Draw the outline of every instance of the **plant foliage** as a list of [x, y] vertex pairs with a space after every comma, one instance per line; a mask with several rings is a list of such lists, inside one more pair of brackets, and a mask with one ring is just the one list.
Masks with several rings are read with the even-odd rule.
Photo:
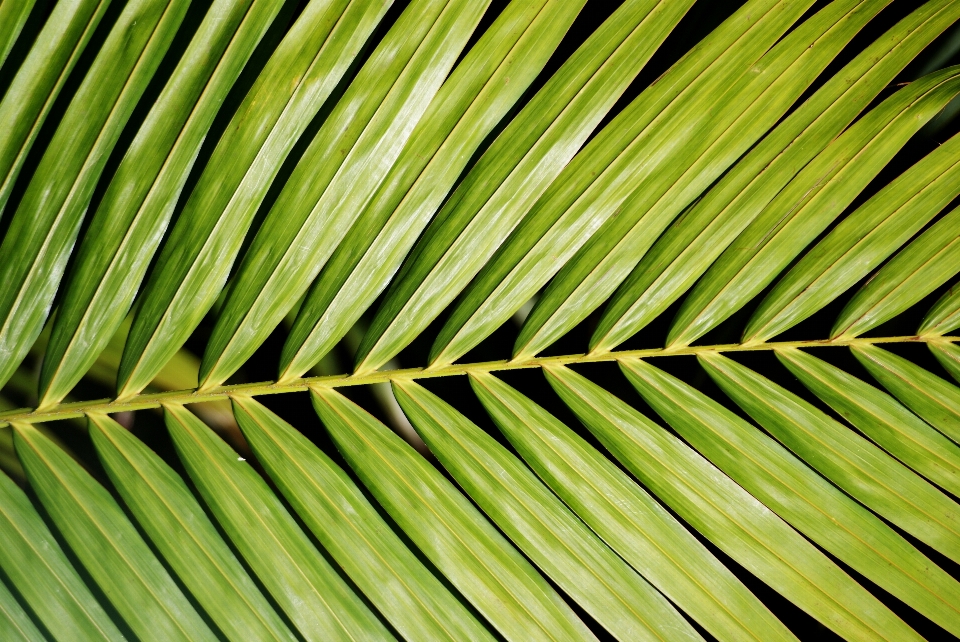
[[852, 640], [911, 640], [960, 634], [960, 387], [960, 288], [960, 134], [951, 136], [960, 82], [957, 0], [748, 0], [733, 4], [688, 0], [0, 0], [0, 640], [676, 640], [769, 641], [833, 635]]

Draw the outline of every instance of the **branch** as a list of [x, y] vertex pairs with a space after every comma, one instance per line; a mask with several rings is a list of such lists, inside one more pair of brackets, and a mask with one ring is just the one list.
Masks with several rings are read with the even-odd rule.
[[478, 372], [504, 371], [586, 363], [613, 362], [625, 358], [649, 358], [719, 352], [738, 352], [801, 348], [848, 346], [861, 344], [959, 342], [960, 337], [932, 335], [858, 338], [843, 337], [832, 340], [818, 340], [672, 347], [531, 358], [518, 361], [504, 360], [469, 364], [455, 364], [432, 368], [418, 368], [383, 371], [359, 375], [338, 375], [302, 378], [281, 382], [264, 382], [229, 385], [202, 390], [196, 389], [140, 394], [121, 400], [104, 399], [60, 404], [38, 411], [27, 408], [0, 413], [0, 427], [15, 422], [32, 423], [81, 418], [90, 413], [107, 414], [157, 408], [163, 405], [182, 405], [228, 399], [234, 396], [257, 396], [305, 391], [311, 388], [336, 388], [386, 382], [396, 379], [411, 380], [462, 375]]

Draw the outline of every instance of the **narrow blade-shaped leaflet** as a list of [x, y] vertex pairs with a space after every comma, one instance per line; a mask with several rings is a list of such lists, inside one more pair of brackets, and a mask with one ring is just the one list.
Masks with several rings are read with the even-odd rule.
[[518, 459], [472, 422], [438, 397], [414, 382], [394, 381], [393, 386], [397, 400], [431, 451], [464, 490], [516, 545], [573, 599], [619, 640], [703, 640], [662, 595], [631, 568], [591, 531]]
[[[773, 439], [692, 387], [642, 361], [622, 360], [621, 366], [626, 376], [647, 402], [686, 440], [745, 489], [799, 531], [833, 555], [951, 632], [960, 632], [960, 585], [885, 523], [824, 479]], [[906, 624], [877, 601], [871, 609], [868, 596], [861, 594], [858, 601], [871, 612], [891, 639], [903, 639], [917, 636]]]
[[136, 636], [145, 639], [181, 640], [185, 642], [216, 641], [217, 637], [200, 616], [140, 535], [111, 494], [74, 460], [30, 424], [15, 424], [15, 447], [31, 485], [59, 531], [100, 589]]
[[393, 640], [393, 636], [315, 547], [278, 498], [254, 469], [192, 413], [182, 406], [166, 406], [164, 410], [165, 420], [178, 454], [208, 507], [247, 563], [299, 633], [307, 640]]
[[299, 516], [337, 562], [401, 635], [410, 640], [494, 640], [487, 630], [406, 546], [377, 512], [347, 473], [288, 423], [251, 398], [233, 397], [234, 411], [243, 433], [259, 461]]
[[[345, 76], [392, 2], [381, 0], [313, 0], [306, 7], [272, 55], [228, 125], [169, 235], [143, 290], [140, 306], [118, 373], [118, 397], [129, 396], [143, 389], [181, 346], [211, 306], [221, 288], [255, 214], [290, 150]], [[181, 283], [188, 283], [184, 292], [196, 294], [170, 317], [162, 316]], [[197, 280], [211, 287], [197, 291], [192, 284]], [[157, 344], [150, 342], [155, 335], [164, 339]]]
[[[885, 630], [889, 617], [876, 610], [877, 601], [848, 575], [768, 508], [684, 443], [608, 392], [567, 368], [551, 368], [546, 371], [550, 384], [581, 421], [618, 460], [662, 501], [723, 551], [786, 598], [840, 636], [863, 640], [894, 640], [900, 637]], [[899, 626], [898, 633], [910, 630]]]
[[40, 407], [59, 402], [85, 373], [122, 324], [139, 285], [164, 234], [178, 198], [216, 114], [253, 51], [282, 6], [282, 0], [217, 0], [208, 10], [192, 40], [119, 165], [80, 244], [73, 267], [63, 285], [64, 293], [44, 356], [40, 379]]
[[383, 424], [335, 391], [317, 388], [312, 390], [313, 405], [341, 453], [380, 504], [420, 550], [504, 637], [514, 642], [533, 640], [596, 639], [557, 593], [533, 567], [444, 476]]
[[295, 638], [246, 572], [179, 475], [157, 455], [109, 416], [90, 414], [88, 424], [92, 442], [113, 484], [143, 530], [176, 574], [223, 633], [231, 640], [271, 640], [292, 642]]

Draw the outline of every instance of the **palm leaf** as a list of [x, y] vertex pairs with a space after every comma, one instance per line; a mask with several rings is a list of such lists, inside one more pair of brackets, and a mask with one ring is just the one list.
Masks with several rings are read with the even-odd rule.
[[869, 438], [898, 459], [955, 496], [960, 495], [960, 449], [954, 444], [891, 398], [873, 387], [841, 370], [798, 350], [777, 351], [778, 359], [810, 390]]
[[935, 334], [946, 334], [960, 327], [960, 300], [955, 289], [951, 288], [951, 290], [945, 293], [939, 301], [931, 308], [917, 332], [926, 335]]
[[0, 67], [2, 67], [29, 17], [34, 6], [35, 0], [6, 0], [0, 3], [0, 42]]
[[854, 347], [853, 353], [870, 374], [894, 395], [904, 405], [956, 443], [960, 443], [960, 390], [939, 377], [903, 358], [875, 346], [863, 345]]
[[960, 637], [960, 386], [960, 289], [956, 287], [960, 136], [952, 119], [960, 88], [954, 0], [749, 0], [738, 7], [710, 0], [628, 0], [605, 7], [585, 0], [307, 0], [218, 0], [193, 6], [190, 0], [58, 0], [50, 9], [31, 0], [0, 0], [0, 257], [0, 576], [0, 636], [4, 639], [653, 639], [786, 640], [832, 633], [853, 641]]
[[517, 459], [478, 427], [437, 397], [415, 383], [397, 381], [394, 385], [398, 400], [431, 450], [467, 493], [478, 500], [480, 506], [510, 539], [568, 594], [609, 631], [620, 639], [702, 639], [658, 592], [638, 575], [581, 522]]
[[739, 364], [722, 356], [709, 355], [700, 357], [707, 372], [726, 393], [752, 417], [782, 443], [835, 484], [885, 518], [952, 559], [960, 558], [956, 533], [960, 526], [960, 507], [938, 489], [908, 469], [875, 446], [799, 398]]
[[845, 636], [857, 639], [874, 639], [913, 637], [913, 633], [880, 605], [827, 557], [801, 537], [767, 507], [690, 448], [620, 400], [571, 370], [547, 370], [551, 384], [565, 402], [614, 456], [673, 509], [722, 550], [826, 626]]
[[[4, 212], [17, 178], [48, 114], [52, 108], [56, 99], [110, 4], [110, 0], [82, 0], [56, 4], [26, 58], [0, 101], [0, 185], [0, 215]], [[14, 15], [28, 4], [15, 0], [5, 0], [1, 6]], [[3, 28], [8, 34], [10, 48], [15, 42], [15, 20], [8, 22], [4, 19]]]
[[62, 303], [45, 354], [40, 381], [41, 406], [61, 401], [97, 357], [127, 314], [129, 299], [124, 295], [139, 283], [164, 232], [179, 194], [218, 109], [281, 5], [277, 0], [253, 2], [222, 1], [212, 6], [175, 71], [122, 160], [102, 200], [78, 253], [75, 267], [64, 287], [71, 296]]
[[294, 638], [248, 576], [180, 477], [156, 455], [110, 417], [90, 415], [90, 434], [99, 457], [120, 495], [158, 550], [221, 630], [230, 638], [250, 636], [260, 639], [290, 640]]
[[[960, 91], [960, 69], [947, 69], [919, 80], [902, 89], [879, 105], [852, 126], [807, 165], [752, 222], [707, 272], [682, 305], [667, 340], [668, 345], [688, 345], [721, 322], [755, 295], [789, 264], [790, 260], [827, 227], [920, 127], [936, 115]], [[852, 162], [862, 157], [870, 162]]]
[[956, 227], [960, 214], [955, 208], [912, 242], [885, 265], [870, 280], [846, 305], [834, 325], [831, 336], [857, 336], [895, 317], [941, 286], [956, 274], [959, 265], [954, 255], [957, 236]]
[[[245, 435], [284, 495], [317, 538], [401, 634], [411, 639], [490, 640], [486, 630], [417, 558], [393, 532], [346, 473], [291, 426], [251, 398], [239, 399], [235, 400], [236, 412]], [[297, 461], [297, 467], [289, 466], [290, 461]]]
[[928, 344], [930, 349], [936, 358], [944, 368], [954, 379], [960, 381], [960, 348], [948, 343], [934, 343], [932, 342]]
[[87, 571], [136, 635], [161, 637], [173, 640], [216, 640], [216, 635], [207, 626], [141, 537], [108, 491], [51, 441], [30, 425], [14, 424], [16, 449], [32, 487], [38, 495], [44, 507]]
[[[742, 41], [731, 47], [705, 75], [702, 83], [694, 83], [674, 114], [658, 123], [653, 136], [638, 137], [639, 173], [622, 170], [621, 175], [631, 180], [629, 197], [618, 203], [602, 203], [602, 210], [617, 214], [608, 218], [593, 213], [591, 227], [576, 236], [590, 239], [569, 249], [576, 250], [544, 292], [518, 338], [514, 356], [538, 354], [599, 306], [630, 272], [661, 230], [775, 124], [818, 74], [882, 3], [834, 3], [808, 20], [759, 58], [765, 47], [750, 51], [761, 40], [748, 32]], [[679, 139], [673, 153], [665, 153], [661, 162], [652, 163], [645, 160], [657, 150], [674, 147], [672, 138]], [[548, 248], [559, 242], [548, 233], [541, 240]], [[748, 75], [739, 74], [744, 65], [752, 70]], [[532, 297], [539, 285], [525, 292]], [[669, 130], [679, 130], [661, 139]]]
[[659, 238], [614, 295], [591, 340], [590, 347], [595, 351], [612, 349], [639, 331], [661, 314], [702, 276], [722, 253], [771, 202], [791, 180], [838, 136], [916, 54], [959, 16], [953, 3], [926, 3], [900, 22], [848, 64], [770, 133], [712, 189]]
[[300, 298], [386, 176], [478, 23], [488, 3], [471, 0], [426, 1], [416, 0], [406, 10], [357, 75], [297, 165], [251, 243], [229, 289], [201, 365], [201, 388], [219, 385], [245, 361]]
[[[233, 118], [198, 183], [189, 198], [147, 282], [118, 373], [118, 392], [130, 395], [143, 389], [184, 341], [216, 298], [254, 215], [283, 159], [339, 82], [387, 8], [383, 2], [358, 0], [350, 2], [312, 3], [284, 39]], [[151, 335], [175, 332], [163, 342], [149, 343]], [[165, 314], [177, 292], [183, 293], [178, 307]], [[197, 281], [209, 283], [207, 291], [197, 290]], [[142, 251], [142, 243], [130, 250], [137, 255]], [[150, 347], [159, 354], [144, 353]]]
[[[471, 155], [536, 77], [577, 13], [578, 3], [550, 1], [539, 7], [539, 3], [511, 3], [454, 72], [455, 76], [442, 86], [386, 180], [317, 278], [299, 311], [281, 355], [281, 379], [301, 376], [331, 350], [390, 281], [407, 252], [468, 163]], [[615, 36], [622, 38], [624, 27], [649, 17], [649, 3], [628, 2], [617, 13]], [[611, 37], [608, 46], [627, 44]], [[521, 33], [518, 22], [526, 27]]]
[[[680, 18], [682, 11], [655, 13], [652, 20], [646, 20], [649, 2], [633, 2], [622, 8], [633, 9], [632, 21], [621, 22], [621, 14], [613, 14], [549, 81], [504, 130], [470, 172], [414, 248], [406, 266], [397, 275], [357, 352], [357, 372], [373, 371], [408, 344], [472, 278], [563, 169], [652, 54], [656, 44]], [[683, 89], [684, 73], [679, 82], [661, 82], [638, 124], [641, 128], [653, 119], [654, 109], [662, 108]], [[683, 72], [694, 77], [708, 62], [696, 56]], [[724, 32], [705, 48], [709, 51], [721, 48], [731, 37]], [[623, 29], [624, 24], [634, 28], [630, 31]]]
[[538, 475], [610, 546], [713, 635], [722, 640], [754, 639], [759, 640], [792, 639], [791, 635], [729, 571], [673, 517], [644, 490], [595, 449], [540, 407], [490, 374], [476, 374], [471, 381], [478, 396], [501, 430]]
[[[2, 493], [3, 541], [0, 563], [10, 582], [52, 635], [66, 639], [79, 635], [106, 640], [119, 640], [124, 638], [71, 564], [25, 493], [5, 475], [0, 478], [0, 489]], [[30, 629], [37, 630], [28, 617], [19, 615], [16, 599], [5, 599], [3, 610], [10, 622], [8, 632], [15, 625], [26, 639], [43, 639], [38, 632], [35, 636]], [[3, 585], [5, 596], [13, 597]]]
[[[781, 333], [814, 313], [865, 276], [932, 219], [960, 193], [960, 168], [955, 163], [955, 149], [960, 149], [960, 139], [952, 139], [898, 177], [835, 228], [789, 272], [759, 306], [744, 332], [744, 341], [766, 340]], [[830, 336], [849, 335], [856, 336], [896, 314], [901, 309], [858, 323], [857, 312], [842, 313]], [[944, 239], [942, 228], [928, 231], [938, 239]], [[929, 283], [935, 289], [944, 281]], [[923, 297], [923, 290], [919, 290], [917, 300]]]
[[68, 108], [27, 187], [0, 247], [0, 277], [6, 285], [0, 304], [0, 352], [7, 356], [0, 368], [0, 382], [6, 382], [39, 334], [46, 319], [98, 178], [126, 122], [169, 46], [188, 6], [187, 0], [140, 0], [125, 6]]
[[510, 639], [552, 639], [567, 637], [592, 639], [589, 631], [543, 578], [454, 486], [381, 423], [334, 391], [314, 390], [312, 396], [315, 407], [345, 458], [370, 491], [417, 546], [501, 633]]
[[45, 639], [44, 636], [17, 602], [15, 598], [5, 585], [0, 585], [0, 633], [6, 639], [18, 642], [39, 642]]
[[316, 549], [284, 506], [251, 467], [196, 417], [183, 407], [166, 407], [165, 418], [170, 434], [184, 464], [207, 504], [236, 547], [274, 599], [303, 637], [309, 640], [334, 639], [392, 639], [385, 627]]
[[[798, 530], [851, 567], [924, 613], [949, 631], [960, 631], [960, 584], [941, 571], [903, 538], [768, 437], [712, 400], [650, 365], [637, 361], [624, 361], [622, 366], [628, 378], [653, 408], [693, 446], [747, 490]], [[718, 370], [713, 361], [707, 361], [711, 371]], [[896, 621], [886, 626], [898, 626]]]

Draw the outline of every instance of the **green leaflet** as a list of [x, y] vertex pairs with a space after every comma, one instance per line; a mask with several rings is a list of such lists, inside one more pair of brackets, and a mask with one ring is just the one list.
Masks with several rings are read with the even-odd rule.
[[384, 521], [348, 475], [299, 432], [253, 399], [234, 396], [234, 412], [249, 444], [276, 485], [310, 530], [344, 570], [401, 635], [410, 640], [493, 640], [492, 636], [415, 556]]
[[108, 491], [51, 441], [29, 424], [14, 424], [16, 450], [32, 487], [63, 537], [107, 598], [136, 635], [142, 639], [182, 640], [188, 642], [218, 639], [200, 617], [147, 545]]
[[282, 0], [216, 0], [209, 9], [172, 75], [123, 158], [80, 245], [71, 273], [63, 286], [65, 292], [45, 354], [40, 379], [40, 407], [59, 402], [90, 367], [122, 323], [156, 249], [162, 239], [174, 207], [204, 139], [221, 104], [282, 5]]
[[684, 302], [667, 337], [667, 346], [688, 345], [727, 318], [758, 293], [839, 215], [919, 129], [936, 115], [960, 90], [960, 68], [956, 67], [931, 74], [908, 85], [884, 101], [854, 124], [806, 166], [751, 223], [710, 268]]
[[488, 7], [490, 0], [416, 0], [410, 4], [359, 73], [303, 155], [251, 243], [234, 276], [202, 360], [200, 372], [201, 389], [219, 385], [235, 372], [258, 348], [302, 296], [384, 180]]
[[[0, 0], [0, 66], [1, 68], [14, 45], [35, 4], [35, 0]], [[2, 211], [2, 199], [0, 199], [0, 211]]]
[[931, 343], [926, 344], [941, 365], [955, 380], [960, 381], [960, 348], [952, 343], [945, 342]]
[[712, 356], [700, 360], [706, 371], [722, 390], [767, 431], [809, 465], [865, 506], [951, 559], [960, 560], [960, 508], [945, 494], [873, 444], [801, 399], [730, 359]]
[[910, 60], [960, 16], [960, 5], [949, 0], [935, 0], [924, 5], [902, 20], [830, 79], [770, 133], [693, 206], [672, 225], [646, 254], [613, 296], [590, 341], [590, 351], [607, 351], [619, 345], [660, 315], [700, 277], [740, 233], [810, 161], [838, 136]]
[[886, 632], [877, 628], [876, 615], [865, 610], [864, 606], [874, 607], [875, 600], [829, 559], [756, 499], [681, 441], [606, 391], [565, 367], [545, 370], [551, 386], [602, 444], [633, 474], [661, 500], [728, 555], [785, 597], [829, 628], [848, 639], [885, 639]]
[[393, 389], [402, 408], [434, 455], [464, 490], [500, 528], [541, 570], [613, 635], [622, 640], [703, 640], [669, 602], [601, 541], [518, 459], [481, 429], [440, 399], [414, 382], [393, 381]]
[[342, 579], [310, 541], [258, 473], [188, 410], [180, 406], [164, 407], [165, 420], [180, 458], [207, 505], [229, 538], [276, 602], [306, 640], [348, 640], [393, 639], [380, 621]]
[[313, 389], [311, 395], [314, 406], [344, 457], [373, 495], [413, 542], [450, 581], [505, 638], [517, 642], [530, 640], [595, 639], [585, 626], [540, 575], [449, 481], [389, 429], [343, 396], [331, 390]]
[[942, 335], [951, 332], [960, 326], [960, 288], [954, 286], [947, 291], [928, 312], [918, 330], [918, 335]]
[[[684, 439], [738, 483], [748, 492], [821, 547], [881, 587], [951, 632], [960, 632], [960, 585], [882, 521], [820, 476], [773, 439], [711, 399], [678, 380], [643, 362], [629, 359], [620, 363], [624, 373], [645, 399]], [[902, 621], [864, 592], [853, 598], [886, 638], [893, 640], [919, 637]], [[700, 357], [707, 363], [724, 360], [720, 355]]]
[[[20, 595], [57, 640], [81, 639], [124, 640], [123, 636], [101, 607], [70, 563], [61, 548], [24, 492], [7, 476], [0, 472], [0, 566]], [[4, 627], [0, 623], [0, 639], [8, 640]], [[8, 617], [15, 618], [12, 612]], [[26, 639], [39, 639], [31, 636]]]
[[869, 438], [904, 463], [955, 496], [960, 496], [960, 448], [883, 392], [831, 365], [799, 350], [778, 350], [775, 355], [808, 389]]
[[902, 403], [927, 422], [956, 443], [960, 443], [960, 389], [907, 360], [890, 352], [871, 345], [863, 345], [851, 346], [852, 353], [870, 373], [876, 379]]
[[[110, 4], [111, 0], [64, 0], [56, 3], [0, 103], [0, 215], [2, 215], [16, 180], [37, 135], [63, 85]], [[20, 0], [4, 0], [4, 4], [18, 4]]]
[[46, 638], [36, 627], [3, 582], [0, 582], [0, 638], [12, 642], [46, 642]]
[[954, 276], [960, 269], [960, 207], [948, 214], [913, 241], [895, 257], [880, 269], [846, 305], [834, 325], [830, 337], [857, 336], [887, 321], [913, 305]]
[[295, 640], [293, 636], [247, 574], [179, 475], [145, 445], [107, 415], [90, 414], [89, 431], [98, 455], [115, 487], [143, 530], [179, 578], [229, 640]]
[[[280, 359], [280, 380], [300, 376], [319, 361], [348, 331], [390, 281], [409, 250], [468, 163], [472, 155], [539, 74], [582, 7], [582, 0], [513, 0], [444, 83], [408, 140], [406, 147], [366, 209], [361, 214], [312, 285], [290, 331]], [[617, 12], [617, 25], [622, 28], [638, 21], [629, 11], [645, 16], [649, 0], [632, 0]]]
[[[611, 189], [601, 178], [582, 194], [572, 193], [567, 185], [591, 176], [599, 167], [577, 167], [577, 173], [557, 180], [561, 203], [545, 203], [517, 233], [518, 246], [507, 246], [478, 284], [478, 292], [467, 291], [462, 312], [473, 315], [446, 350], [452, 358], [474, 341], [463, 342], [469, 332], [481, 336], [490, 330], [490, 323], [503, 321], [533, 295], [556, 273], [528, 317], [514, 347], [514, 358], [533, 357], [596, 310], [628, 275], [666, 226], [776, 123], [863, 25], [885, 5], [888, 0], [839, 0], [828, 5], [777, 43], [766, 36], [777, 34], [800, 16], [787, 13], [785, 22], [767, 26], [761, 22], [721, 56], [699, 84], [692, 84], [669, 117], [661, 117], [631, 145], [632, 164], [617, 169], [617, 181], [626, 188], [617, 200], [610, 200]], [[466, 319], [457, 309], [448, 326], [451, 330]], [[516, 266], [508, 277], [500, 267]], [[451, 337], [442, 333], [436, 345]], [[802, 12], [804, 2], [793, 8]]]
[[[743, 335], [743, 342], [765, 341], [785, 331], [818, 311], [862, 278], [916, 234], [960, 193], [960, 136], [954, 136], [881, 190], [839, 224], [800, 260], [763, 300], [749, 321]], [[832, 337], [846, 333], [834, 331]], [[862, 330], [851, 333], [855, 337]]]
[[25, 191], [0, 248], [0, 318], [0, 386], [8, 380], [42, 330], [95, 186], [109, 155], [130, 115], [165, 53], [189, 5], [189, 0], [131, 0], [123, 9], [73, 98]]
[[478, 397], [505, 436], [537, 474], [598, 535], [655, 586], [719, 640], [732, 642], [748, 639], [763, 641], [796, 639], [727, 569], [648, 493], [584, 440], [532, 401], [488, 373], [471, 374], [471, 384]]
[[[402, 349], [438, 315], [480, 269], [585, 142], [689, 7], [688, 0], [673, 2], [649, 0], [630, 0], [602, 24], [525, 106], [483, 154], [425, 232], [395, 278], [357, 352], [357, 372], [374, 371]], [[680, 91], [667, 81], [660, 92], [668, 99]], [[767, 4], [775, 0], [755, 0]]]
[[[315, 0], [309, 3], [273, 54], [228, 125], [171, 232], [144, 287], [134, 327], [118, 375], [119, 396], [129, 396], [143, 389], [189, 336], [217, 296], [254, 215], [288, 152], [348, 71], [372, 32], [392, 3], [388, 0]], [[206, 280], [213, 274], [220, 274], [220, 281], [207, 291], [194, 289], [193, 282]], [[183, 282], [187, 285], [178, 291], [185, 297], [164, 316], [172, 295]], [[151, 344], [151, 336], [167, 337]]]

